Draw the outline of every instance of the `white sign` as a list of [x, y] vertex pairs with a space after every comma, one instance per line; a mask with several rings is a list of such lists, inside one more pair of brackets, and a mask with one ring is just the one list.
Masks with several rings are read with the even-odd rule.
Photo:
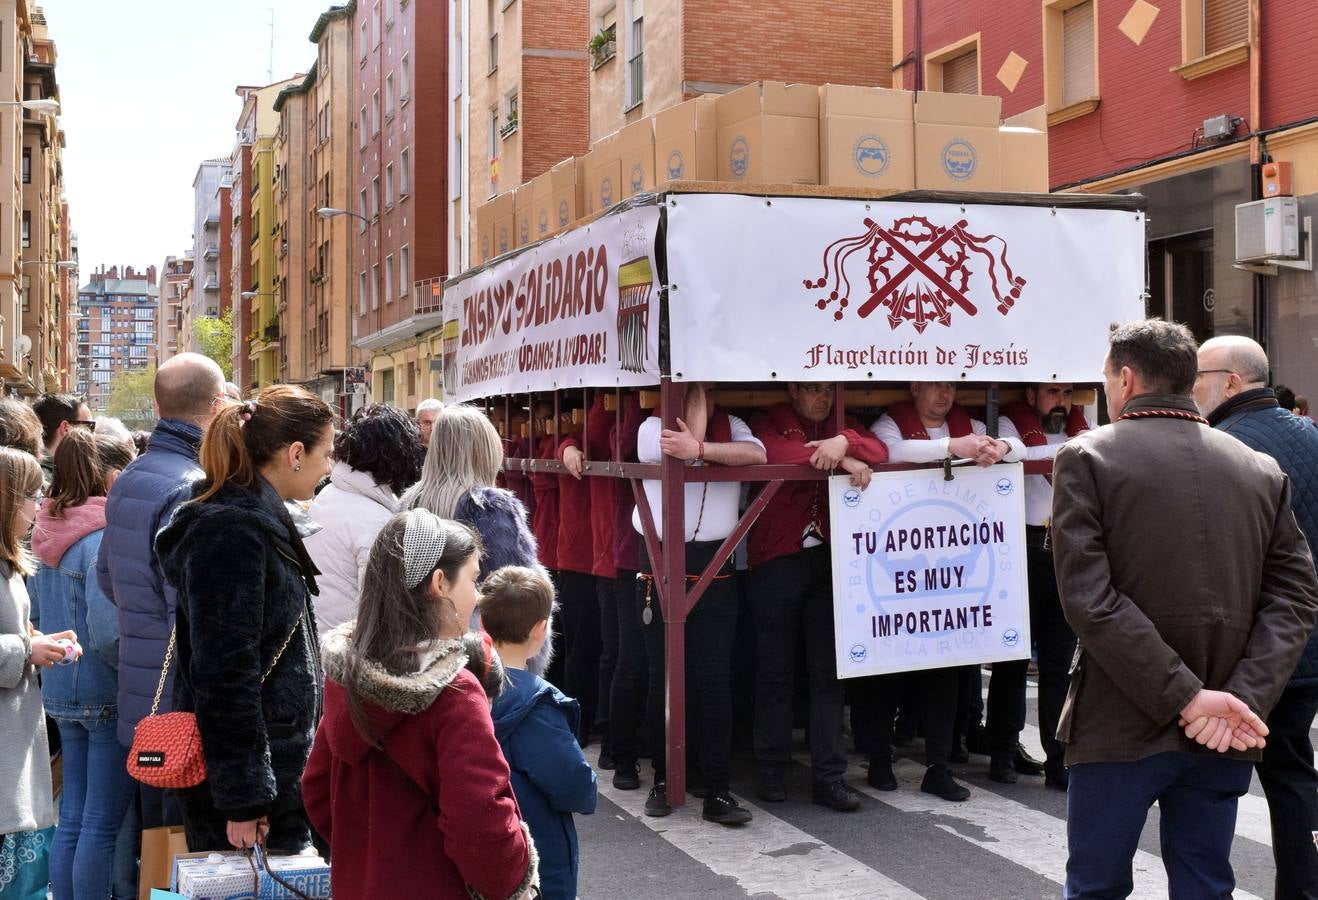
[[1022, 465], [1018, 463], [983, 467], [955, 467], [950, 482], [939, 469], [876, 473], [866, 491], [852, 488], [846, 475], [830, 478], [830, 514], [834, 608], [838, 677], [843, 678], [1027, 658], [1031, 647], [1026, 563]]
[[464, 401], [492, 395], [585, 386], [599, 387], [651, 385], [658, 381], [659, 289], [654, 251], [660, 213], [656, 206], [625, 210], [569, 232], [446, 286], [444, 294], [443, 385], [446, 400]]
[[1142, 213], [1110, 210], [758, 197], [731, 195], [679, 195], [668, 197], [667, 222], [671, 363], [675, 379], [702, 381], [887, 381], [906, 380], [1091, 382], [1100, 379], [1110, 322], [1144, 318], [1145, 218]]

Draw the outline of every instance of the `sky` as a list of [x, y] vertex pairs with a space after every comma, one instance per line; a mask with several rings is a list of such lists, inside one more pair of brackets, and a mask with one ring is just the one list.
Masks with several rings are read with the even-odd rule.
[[78, 237], [82, 281], [99, 266], [161, 267], [167, 254], [181, 255], [192, 247], [193, 179], [202, 159], [230, 156], [241, 106], [234, 88], [240, 84], [267, 84], [271, 63], [271, 9], [274, 15], [273, 81], [304, 71], [315, 61], [316, 47], [307, 39], [319, 14], [340, 0], [225, 0], [221, 4], [183, 0], [133, 0], [129, 4], [96, 0], [39, 0], [58, 52], [56, 74], [61, 94], [60, 126], [67, 132], [64, 169], [72, 226]]

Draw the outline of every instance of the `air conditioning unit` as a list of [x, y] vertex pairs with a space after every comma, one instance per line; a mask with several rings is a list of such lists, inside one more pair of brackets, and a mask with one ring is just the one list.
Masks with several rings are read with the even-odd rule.
[[1298, 203], [1295, 197], [1272, 197], [1265, 199], [1237, 205], [1235, 209], [1235, 255], [1237, 263], [1261, 262], [1280, 259], [1287, 260], [1300, 258], [1302, 252], [1301, 247]]

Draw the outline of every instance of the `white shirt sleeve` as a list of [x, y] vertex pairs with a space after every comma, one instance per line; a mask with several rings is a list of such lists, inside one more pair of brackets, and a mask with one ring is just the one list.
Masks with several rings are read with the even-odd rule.
[[999, 416], [999, 423], [1000, 438], [1010, 443], [1019, 441], [1024, 449], [1024, 459], [1031, 460], [1053, 459], [1057, 451], [1062, 445], [1061, 443], [1054, 444], [1046, 443], [1042, 445], [1030, 447], [1025, 447], [1020, 439], [1020, 434], [1013, 421], [1008, 416]]
[[745, 442], [754, 444], [764, 450], [764, 445], [753, 433], [745, 421], [739, 417], [729, 414], [729, 419], [732, 442]]
[[640, 463], [659, 463], [662, 458], [662, 452], [660, 448], [660, 436], [662, 429], [662, 420], [656, 416], [652, 416], [644, 421], [639, 427], [637, 439], [637, 458]]
[[905, 440], [896, 422], [891, 416], [885, 413], [870, 428], [871, 432], [883, 442], [888, 449], [889, 455], [888, 461], [895, 463], [922, 463], [939, 461], [950, 456], [948, 438], [932, 440]]
[[[1024, 460], [1026, 456], [1026, 449], [1019, 437], [1009, 437], [1001, 432], [1003, 423], [1010, 424], [1008, 418], [999, 416], [999, 422], [1000, 434], [998, 439], [1005, 441], [1009, 446], [1009, 451], [1003, 458], [1003, 462], [1015, 462]], [[972, 419], [972, 429], [975, 435], [987, 435], [986, 424], [979, 420]]]

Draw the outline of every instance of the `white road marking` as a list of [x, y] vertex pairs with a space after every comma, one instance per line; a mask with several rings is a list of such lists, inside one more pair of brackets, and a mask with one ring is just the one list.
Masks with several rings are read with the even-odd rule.
[[599, 782], [599, 792], [681, 851], [716, 874], [731, 877], [752, 897], [762, 893], [788, 900], [817, 900], [822, 897], [838, 900], [923, 900], [921, 895], [743, 799], [738, 801], [754, 814], [752, 823], [731, 829], [701, 820], [701, 801], [693, 799], [664, 818], [644, 816], [646, 790], [618, 791], [606, 779]]

